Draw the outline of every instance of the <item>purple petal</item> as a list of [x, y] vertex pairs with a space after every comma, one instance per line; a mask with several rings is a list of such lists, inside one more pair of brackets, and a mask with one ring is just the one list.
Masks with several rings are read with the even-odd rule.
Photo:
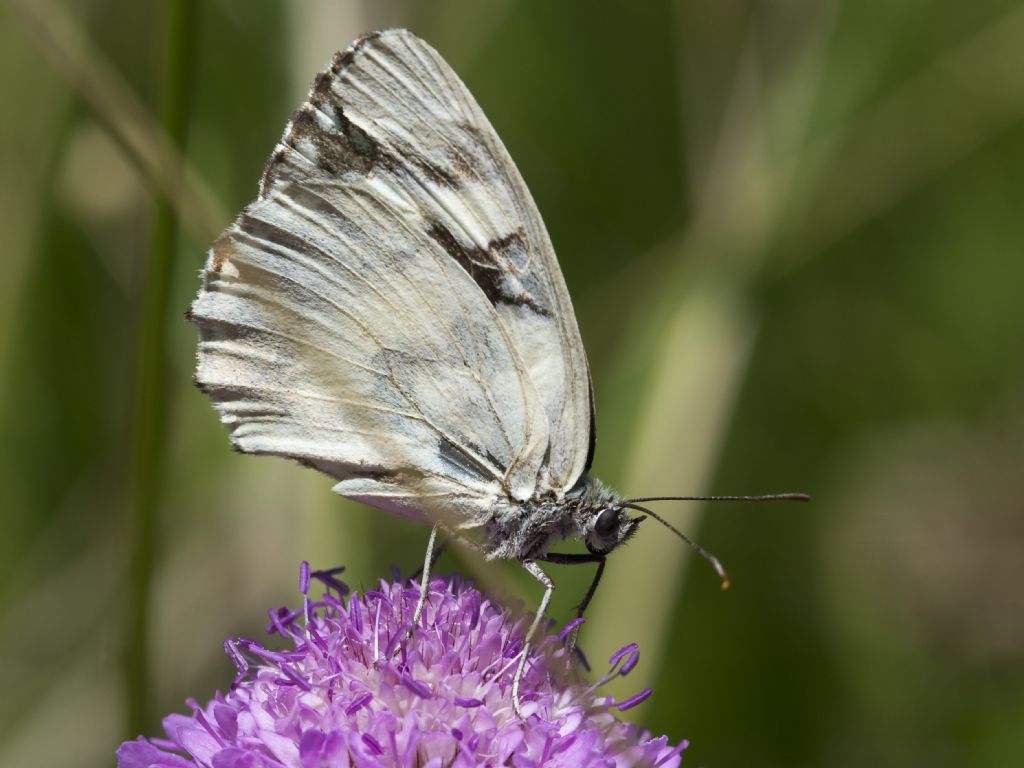
[[322, 731], [315, 729], [310, 729], [303, 732], [299, 741], [299, 753], [303, 766], [309, 765], [315, 765], [319, 763], [319, 759], [322, 752], [326, 736]]
[[429, 686], [412, 678], [407, 674], [403, 674], [401, 680], [402, 684], [409, 688], [413, 693], [421, 698], [426, 699], [432, 698], [433, 695]]
[[209, 721], [205, 714], [194, 699], [187, 699], [188, 706], [193, 710], [193, 717], [221, 747], [227, 746], [221, 736]]
[[380, 743], [372, 735], [363, 733], [360, 738], [366, 746], [370, 749], [373, 754], [378, 755], [384, 754], [384, 750]]
[[558, 635], [559, 641], [564, 641], [573, 630], [585, 623], [585, 619], [583, 617], [579, 617], [565, 625], [565, 626]]
[[683, 739], [679, 744], [668, 753], [659, 759], [655, 764], [655, 768], [657, 768], [670, 760], [678, 756], [689, 747], [689, 740]]
[[625, 676], [629, 674], [639, 661], [640, 655], [638, 647], [626, 660], [623, 664], [619, 672], [620, 676]]
[[625, 700], [614, 705], [612, 705], [620, 711], [625, 711], [641, 703], [651, 696], [652, 690], [651, 688], [647, 688]]
[[609, 663], [612, 666], [608, 673], [602, 678], [602, 683], [618, 675], [625, 676], [635, 667], [639, 660], [639, 649], [637, 643], [632, 643], [621, 648], [610, 658]]
[[213, 712], [214, 718], [224, 737], [229, 740], [236, 738], [238, 729], [237, 726], [237, 711], [232, 707], [222, 703], [219, 703], [214, 706]]
[[224, 650], [236, 667], [239, 673], [243, 673], [247, 671], [249, 667], [248, 663], [237, 647], [235, 638], [230, 638], [224, 642]]
[[624, 656], [639, 648], [636, 642], [627, 645], [621, 648], [612, 655], [608, 662], [610, 666], [614, 667], [617, 662]]
[[268, 610], [268, 614], [270, 618], [271, 622], [266, 628], [267, 634], [273, 634], [275, 631], [283, 637], [288, 637], [287, 628], [301, 612], [290, 612], [286, 607], [282, 607], [276, 610]]
[[398, 647], [400, 642], [407, 636], [410, 625], [407, 624], [392, 635], [384, 651], [384, 658], [390, 659], [394, 655], [395, 651]]
[[345, 709], [346, 714], [350, 716], [360, 709], [373, 699], [373, 694], [366, 692], [356, 697]]
[[235, 748], [233, 747], [218, 752], [213, 758], [212, 763], [212, 768], [264, 768], [265, 764], [259, 755], [253, 753], [246, 749]]
[[312, 687], [306, 679], [287, 664], [282, 664], [279, 668], [286, 677], [304, 690], [308, 691], [312, 689]]
[[150, 743], [140, 736], [137, 740], [123, 743], [118, 749], [116, 753], [119, 768], [195, 768], [195, 764], [181, 756], [165, 752]]
[[250, 653], [269, 661], [280, 662], [284, 662], [288, 660], [286, 654], [269, 650], [254, 641], [243, 639], [239, 639], [237, 644], [243, 647]]

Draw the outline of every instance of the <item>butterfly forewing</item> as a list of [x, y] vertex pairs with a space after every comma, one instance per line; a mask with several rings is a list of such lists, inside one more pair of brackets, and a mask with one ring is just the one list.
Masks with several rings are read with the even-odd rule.
[[442, 508], [460, 524], [482, 522], [496, 497], [523, 500], [547, 491], [565, 492], [585, 470], [591, 429], [589, 376], [571, 305], [544, 226], [516, 168], [468, 91], [435, 51], [407, 31], [395, 30], [362, 37], [320, 74], [268, 162], [258, 197], [210, 249], [203, 287], [191, 313], [200, 330], [198, 382], [210, 394], [240, 450], [294, 457], [338, 478], [338, 492], [411, 517]]

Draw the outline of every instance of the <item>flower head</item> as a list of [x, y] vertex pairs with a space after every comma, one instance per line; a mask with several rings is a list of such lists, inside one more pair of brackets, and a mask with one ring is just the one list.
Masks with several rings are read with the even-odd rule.
[[[333, 571], [311, 573], [304, 563], [299, 580], [304, 596], [302, 609], [270, 611], [269, 632], [283, 636], [293, 647], [279, 652], [249, 640], [231, 639], [224, 646], [239, 672], [231, 691], [202, 706], [190, 699], [191, 715], [172, 714], [163, 721], [168, 738], [125, 742], [117, 752], [119, 768], [244, 768], [348, 766], [465, 766], [488, 765], [543, 766], [678, 766], [686, 741], [672, 748], [665, 737], [655, 738], [614, 716], [613, 709], [626, 709], [647, 697], [649, 689], [620, 703], [596, 692], [609, 677], [629, 673], [640, 656], [634, 643], [613, 655], [609, 672], [594, 685], [582, 683], [568, 659], [562, 636], [545, 633], [531, 649], [522, 687], [523, 721], [512, 711], [512, 677], [523, 647], [522, 622], [458, 577], [432, 580], [420, 626], [406, 639], [419, 590], [408, 582], [380, 583], [380, 588], [343, 600], [348, 590]], [[322, 598], [314, 600], [306, 595], [312, 576], [326, 586]]]

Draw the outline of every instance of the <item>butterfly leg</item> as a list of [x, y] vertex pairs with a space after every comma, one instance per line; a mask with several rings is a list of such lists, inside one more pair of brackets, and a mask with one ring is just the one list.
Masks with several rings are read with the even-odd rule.
[[412, 637], [416, 627], [418, 627], [426, 601], [431, 570], [444, 545], [437, 547], [437, 552], [435, 556], [435, 549], [440, 523], [435, 523], [431, 531], [425, 555], [420, 585], [420, 595], [414, 613], [412, 623], [407, 632], [407, 637]]
[[513, 705], [516, 715], [521, 719], [525, 719], [522, 712], [519, 691], [521, 682], [529, 654], [530, 642], [544, 616], [549, 602], [554, 590], [554, 584], [551, 580], [534, 561], [525, 561], [521, 563], [525, 570], [544, 586], [545, 592], [531, 625], [525, 636], [522, 654], [513, 679], [512, 691]]
[[[568, 553], [549, 553], [538, 559], [555, 564], [568, 565], [582, 565], [594, 563], [598, 566], [590, 585], [583, 599], [577, 607], [577, 618], [582, 618], [593, 597], [602, 578], [606, 563], [606, 556], [602, 554]], [[570, 658], [575, 658], [575, 650], [580, 627], [576, 626], [570, 633], [568, 647]]]

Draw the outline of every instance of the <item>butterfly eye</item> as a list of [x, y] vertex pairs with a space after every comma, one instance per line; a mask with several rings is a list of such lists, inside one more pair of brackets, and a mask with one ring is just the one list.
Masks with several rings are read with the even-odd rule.
[[600, 538], [606, 539], [611, 537], [615, 532], [618, 526], [619, 516], [619, 510], [614, 508], [609, 508], [602, 511], [595, 522], [595, 531]]

